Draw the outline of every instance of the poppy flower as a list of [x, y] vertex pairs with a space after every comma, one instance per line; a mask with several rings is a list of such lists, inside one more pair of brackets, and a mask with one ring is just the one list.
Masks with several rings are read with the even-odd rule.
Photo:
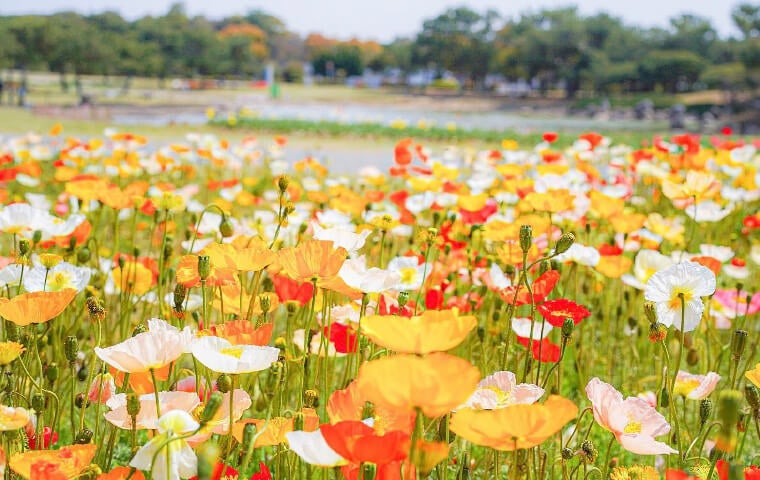
[[558, 132], [548, 131], [543, 133], [542, 137], [545, 142], [550, 143], [554, 143], [558, 138]]
[[32, 477], [32, 468], [37, 464], [52, 465], [54, 471], [60, 471], [66, 479], [77, 477], [92, 462], [97, 448], [97, 444], [88, 444], [84, 445], [77, 445], [65, 446], [58, 450], [33, 450], [21, 453], [14, 454], [9, 461], [9, 466], [15, 473], [28, 480]]
[[666, 444], [655, 440], [655, 437], [667, 434], [670, 430], [670, 426], [665, 419], [656, 409], [640, 398], [636, 397], [629, 397], [624, 400], [622, 394], [613, 387], [597, 378], [593, 378], [586, 386], [586, 393], [592, 404], [592, 408], [595, 420], [601, 426], [614, 434], [621, 446], [630, 452], [641, 455], [651, 455], [679, 453]]
[[[258, 433], [255, 442], [255, 447], [270, 446], [288, 442], [286, 434], [294, 431], [295, 425], [295, 416], [290, 416], [289, 418], [281, 417], [276, 417], [268, 419], [246, 419], [239, 421], [233, 425], [233, 436], [238, 442], [242, 443], [245, 425], [250, 423], [256, 425]], [[309, 432], [318, 431], [319, 427], [319, 417], [314, 409], [308, 408], [303, 408], [300, 413], [303, 419], [303, 431]]]
[[374, 429], [363, 422], [350, 420], [331, 424], [324, 424], [320, 426], [320, 430], [326, 442], [336, 453], [350, 462], [359, 464], [368, 462], [381, 465], [406, 459], [409, 453], [410, 439], [409, 433], [401, 431], [393, 431], [382, 434], [376, 433]]
[[337, 276], [347, 256], [347, 252], [343, 247], [334, 248], [333, 241], [315, 240], [308, 240], [295, 247], [285, 248], [279, 251], [277, 262], [282, 268], [283, 272], [293, 279], [302, 282], [315, 282], [317, 287], [322, 287]]
[[[158, 422], [158, 434], [139, 449], [128, 465], [151, 473], [151, 478], [158, 480], [179, 480], [183, 478], [189, 478], [197, 474], [197, 456], [182, 435], [198, 430], [199, 425], [190, 414], [182, 410], [172, 410], [162, 415]], [[171, 439], [171, 445], [167, 448], [166, 443]]]
[[433, 418], [443, 415], [465, 402], [475, 389], [480, 377], [479, 369], [463, 359], [443, 353], [435, 352], [421, 358], [415, 355], [401, 354], [385, 357], [362, 364], [356, 381], [360, 394], [367, 400], [377, 405], [402, 413], [413, 413], [418, 406], [426, 416]]
[[396, 352], [424, 354], [436, 351], [444, 351], [452, 349], [461, 343], [478, 323], [474, 316], [460, 316], [455, 308], [451, 310], [428, 310], [418, 316], [407, 317], [394, 315], [390, 316], [371, 315], [365, 317], [362, 321], [362, 333], [375, 343]]
[[217, 373], [238, 374], [264, 370], [270, 367], [278, 358], [280, 350], [276, 347], [248, 345], [235, 345], [222, 338], [211, 336], [202, 336], [193, 341], [191, 349], [193, 356], [202, 364]]
[[130, 292], [140, 296], [148, 292], [152, 287], [154, 283], [154, 275], [146, 266], [139, 262], [133, 261], [126, 261], [123, 267], [118, 266], [111, 271], [111, 276], [116, 287], [123, 292]]
[[534, 359], [544, 363], [554, 363], [558, 362], [561, 356], [561, 350], [560, 346], [552, 342], [547, 337], [540, 340], [529, 340], [528, 338], [518, 337], [518, 341], [525, 347], [530, 349]]
[[25, 427], [30, 421], [30, 415], [28, 411], [20, 407], [13, 407], [2, 405], [0, 405], [0, 431], [5, 431], [16, 430]]
[[31, 324], [44, 323], [61, 314], [71, 302], [77, 294], [77, 290], [73, 289], [65, 289], [53, 292], [40, 292], [26, 293], [12, 297], [11, 299], [4, 298], [0, 298], [0, 316], [10, 321], [19, 326], [25, 326]]
[[705, 375], [696, 375], [679, 369], [675, 382], [673, 393], [682, 395], [689, 399], [700, 400], [708, 397], [713, 392], [721, 378], [721, 376], [714, 372], [709, 372]]
[[125, 466], [119, 466], [114, 468], [109, 472], [100, 474], [97, 478], [97, 480], [146, 480], [142, 472], [133, 468]]
[[516, 404], [533, 404], [544, 395], [545, 390], [537, 385], [523, 383], [518, 384], [514, 373], [507, 371], [500, 371], [488, 376], [479, 382], [475, 391], [461, 408], [469, 408], [477, 410], [487, 410], [507, 407]]
[[566, 299], [558, 299], [554, 300], [549, 300], [536, 307], [546, 321], [555, 327], [561, 328], [566, 318], [571, 318], [576, 325], [582, 320], [590, 316], [590, 311], [584, 306]]
[[347, 325], [338, 322], [334, 322], [323, 328], [323, 334], [329, 339], [330, 343], [334, 345], [336, 352], [341, 353], [353, 353], [357, 351], [358, 341], [358, 336], [355, 329]]
[[274, 274], [270, 277], [272, 281], [275, 291], [281, 302], [294, 301], [301, 306], [305, 305], [310, 302], [314, 294], [314, 286], [309, 282], [300, 282], [283, 275]]
[[[357, 382], [353, 381], [344, 389], [332, 391], [327, 406], [327, 412], [331, 423], [349, 420], [355, 420], [360, 421], [365, 420], [364, 411], [366, 403], [359, 390]], [[407, 413], [400, 414], [393, 410], [375, 404], [373, 411], [374, 415], [373, 428], [379, 433], [393, 430], [410, 431], [414, 424], [414, 415]]]
[[16, 359], [25, 351], [25, 347], [21, 344], [17, 342], [8, 341], [4, 342], [0, 342], [0, 366], [4, 366], [10, 364]]
[[[213, 258], [209, 255], [210, 265], [209, 274], [206, 280], [206, 286], [217, 286], [232, 285], [238, 282], [236, 275], [237, 271], [237, 267], [233, 259], [227, 255], [219, 255], [216, 250], [212, 249], [210, 251], [216, 254]], [[183, 255], [176, 268], [176, 281], [188, 288], [201, 287], [201, 279], [198, 269], [199, 255]]]
[[101, 360], [120, 371], [130, 373], [139, 373], [159, 369], [173, 362], [189, 349], [189, 338], [187, 329], [181, 333], [178, 329], [168, 326], [171, 328], [154, 328], [146, 332], [140, 333], [118, 344], [106, 348], [96, 347], [94, 352]]
[[[201, 404], [198, 395], [194, 392], [158, 392], [160, 412], [167, 412], [173, 410], [180, 410], [191, 413]], [[105, 419], [113, 425], [119, 428], [128, 430], [133, 428], [131, 416], [127, 412], [127, 394], [121, 393], [112, 396], [105, 404], [111, 409], [105, 415]], [[159, 419], [156, 407], [156, 397], [154, 393], [139, 395], [140, 410], [135, 418], [134, 428], [139, 430], [144, 429], [156, 430]]]
[[34, 450], [38, 448], [47, 449], [54, 445], [58, 442], [59, 436], [58, 432], [54, 432], [51, 427], [46, 426], [42, 428], [41, 436], [42, 438], [41, 445], [38, 445], [36, 431], [34, 431], [36, 419], [26, 425], [26, 432], [28, 440], [28, 445], [31, 450]]
[[257, 328], [255, 325], [250, 322], [242, 320], [234, 320], [219, 324], [213, 325], [206, 329], [198, 332], [198, 336], [213, 336], [225, 339], [234, 345], [242, 344], [263, 346], [268, 344], [271, 339], [274, 327], [274, 323], [266, 323]]
[[531, 300], [531, 295], [523, 285], [519, 285], [516, 287], [511, 286], [504, 289], [501, 294], [503, 299], [509, 304], [514, 304], [517, 306], [531, 304], [533, 300], [537, 304], [544, 302], [559, 280], [560, 276], [559, 272], [555, 270], [549, 270], [535, 279], [531, 286], [533, 295]]
[[502, 451], [511, 451], [531, 448], [542, 443], [555, 434], [567, 423], [576, 417], [579, 409], [572, 401], [552, 394], [544, 404], [516, 404], [501, 409], [487, 410], [460, 409], [453, 414], [450, 421], [450, 429], [460, 436], [476, 444]]
[[716, 285], [716, 278], [714, 273], [706, 267], [693, 262], [683, 262], [671, 266], [654, 274], [646, 283], [645, 299], [655, 303], [658, 321], [668, 327], [673, 325], [680, 330], [683, 316], [683, 332], [689, 332], [696, 329], [701, 319], [704, 307], [701, 297], [712, 295], [715, 291]]

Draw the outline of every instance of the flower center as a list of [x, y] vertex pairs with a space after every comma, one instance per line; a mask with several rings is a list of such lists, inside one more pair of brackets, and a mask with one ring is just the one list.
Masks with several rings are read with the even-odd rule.
[[677, 381], [674, 390], [674, 394], [680, 394], [686, 396], [692, 391], [700, 385], [699, 381], [695, 379], [681, 381]]
[[48, 277], [47, 284], [47, 291], [57, 291], [61, 290], [65, 288], [72, 288], [73, 286], [71, 279], [71, 273], [64, 271], [58, 271]]
[[240, 358], [243, 352], [243, 349], [239, 347], [228, 347], [220, 350], [219, 351], [221, 354], [229, 356], [236, 358]]
[[625, 427], [623, 431], [624, 433], [629, 434], [634, 434], [641, 433], [642, 429], [642, 426], [640, 422], [630, 421]]
[[690, 302], [694, 296], [693, 292], [687, 288], [681, 287], [677, 287], [672, 290], [671, 298], [668, 306], [672, 309], [677, 309], [682, 306], [682, 302], [681, 295], [683, 295], [683, 304]]
[[408, 284], [412, 283], [415, 281], [417, 274], [417, 270], [412, 267], [404, 267], [399, 270], [401, 277], [401, 283]]

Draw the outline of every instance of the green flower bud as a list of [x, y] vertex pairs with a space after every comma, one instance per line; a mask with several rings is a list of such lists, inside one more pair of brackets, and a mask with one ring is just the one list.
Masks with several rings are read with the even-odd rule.
[[57, 380], [59, 372], [58, 366], [56, 362], [51, 362], [45, 370], [45, 377], [48, 382], [52, 384]]
[[397, 300], [399, 305], [399, 309], [405, 307], [409, 299], [410, 294], [406, 291], [400, 291], [398, 295]]
[[571, 337], [575, 327], [574, 321], [570, 318], [566, 318], [563, 322], [561, 329], [563, 339], [568, 339]]
[[647, 318], [651, 325], [657, 323], [656, 307], [654, 302], [644, 302], [644, 311]]
[[186, 298], [187, 293], [187, 289], [182, 283], [176, 283], [173, 294], [173, 299], [175, 308], [179, 310], [182, 306]]
[[214, 392], [209, 398], [200, 416], [200, 423], [203, 424], [207, 423], [212, 420], [217, 412], [221, 407], [222, 403], [224, 399], [223, 394], [219, 392]]
[[225, 374], [220, 374], [217, 378], [217, 384], [218, 390], [222, 393], [226, 393], [232, 391], [232, 379], [229, 375]]
[[226, 215], [223, 215], [219, 227], [219, 231], [223, 238], [227, 238], [231, 237], [234, 233], [234, 228], [232, 224]]
[[33, 232], [33, 236], [32, 239], [34, 244], [36, 244], [40, 242], [42, 238], [42, 231], [40, 230], [36, 230]]
[[559, 240], [557, 242], [555, 248], [555, 253], [561, 254], [565, 252], [574, 244], [575, 240], [575, 235], [572, 233], [563, 233]]
[[581, 445], [581, 450], [586, 458], [588, 463], [594, 463], [598, 456], [598, 451], [591, 440], [584, 440]]
[[304, 408], [315, 408], [318, 404], [318, 391], [311, 389], [304, 391]]
[[139, 333], [144, 333], [148, 331], [148, 328], [143, 324], [139, 324], [137, 325], [136, 325], [132, 332], [132, 336], [135, 336], [141, 334]]
[[76, 362], [78, 351], [78, 339], [74, 336], [67, 336], [64, 342], [64, 350], [65, 356], [69, 363], [72, 364]]
[[198, 480], [210, 480], [213, 478], [213, 474], [215, 467], [219, 460], [221, 455], [221, 449], [217, 443], [209, 441], [210, 442], [204, 442], [197, 450], [197, 456], [198, 460], [197, 469], [197, 474]]
[[198, 256], [198, 270], [199, 276], [201, 280], [205, 280], [210, 274], [210, 270], [211, 266], [210, 257], [205, 255]]
[[707, 423], [712, 413], [713, 407], [713, 403], [709, 398], [705, 398], [700, 401], [699, 412], [700, 425], [703, 426]]
[[279, 190], [283, 193], [288, 189], [289, 185], [289, 179], [288, 177], [283, 175], [278, 178], [278, 182], [277, 182]]
[[699, 356], [698, 352], [695, 348], [691, 348], [687, 351], [686, 360], [686, 361], [689, 366], [695, 366], [699, 361]]
[[127, 412], [132, 418], [138, 415], [141, 409], [141, 405], [138, 395], [131, 393], [127, 395]]
[[733, 360], [737, 361], [741, 358], [745, 349], [748, 335], [747, 331], [741, 330], [736, 330], [732, 336], [731, 345], [731, 349]]
[[36, 393], [31, 396], [31, 405], [34, 410], [39, 414], [43, 412], [46, 408], [46, 400], [44, 394]]
[[529, 225], [521, 225], [519, 232], [519, 241], [520, 247], [523, 252], [528, 252], [532, 245], [532, 227]]
[[86, 247], [82, 247], [77, 253], [77, 262], [81, 264], [89, 261], [91, 257], [91, 251]]
[[19, 252], [21, 256], [26, 257], [29, 252], [30, 252], [31, 248], [28, 240], [26, 239], [21, 239], [19, 242]]
[[93, 436], [93, 431], [87, 428], [83, 428], [85, 429], [80, 430], [75, 437], [74, 442], [76, 444], [89, 444]]
[[573, 458], [574, 454], [573, 450], [569, 448], [566, 447], [562, 449], [561, 454], [563, 460], [567, 461]]
[[90, 403], [88, 398], [86, 394], [81, 392], [75, 396], [75, 406], [78, 408], [83, 409], [88, 407]]
[[669, 394], [667, 388], [663, 387], [661, 391], [659, 401], [659, 405], [663, 408], [667, 408], [669, 405], [670, 399]]
[[752, 410], [756, 411], [760, 410], [760, 390], [754, 385], [750, 383], [745, 384], [745, 397]]
[[257, 429], [256, 425], [252, 423], [249, 423], [245, 425], [243, 432], [243, 443], [242, 443], [244, 447], [250, 445], [254, 440], [256, 433]]

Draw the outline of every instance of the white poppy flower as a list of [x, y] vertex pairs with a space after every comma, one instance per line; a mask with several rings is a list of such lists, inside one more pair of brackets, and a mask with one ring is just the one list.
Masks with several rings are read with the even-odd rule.
[[705, 308], [701, 297], [708, 296], [714, 293], [716, 286], [715, 274], [709, 269], [699, 264], [691, 262], [683, 262], [671, 266], [654, 274], [647, 282], [645, 292], [645, 299], [655, 303], [658, 321], [668, 327], [673, 326], [686, 332], [696, 330]]

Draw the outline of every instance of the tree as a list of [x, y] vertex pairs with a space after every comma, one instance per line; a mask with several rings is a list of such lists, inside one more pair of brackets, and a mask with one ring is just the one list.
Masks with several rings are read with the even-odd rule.
[[732, 19], [734, 23], [741, 32], [745, 39], [760, 36], [760, 5], [754, 5], [745, 3], [737, 6], [732, 12]]
[[706, 63], [703, 58], [692, 52], [684, 50], [659, 50], [649, 53], [641, 62], [638, 68], [640, 77], [647, 90], [652, 90], [656, 85], [660, 85], [666, 91], [672, 93], [688, 89], [698, 79], [700, 74], [706, 68]]

